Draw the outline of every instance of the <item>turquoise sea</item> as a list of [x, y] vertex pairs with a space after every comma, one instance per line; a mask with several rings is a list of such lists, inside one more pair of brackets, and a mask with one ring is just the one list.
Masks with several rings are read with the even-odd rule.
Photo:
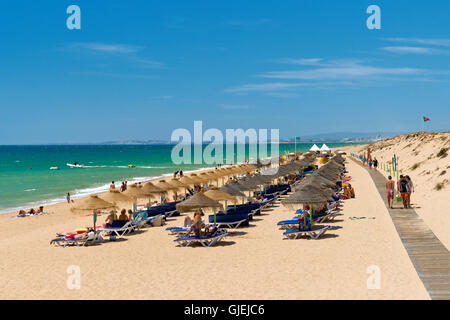
[[[204, 164], [176, 165], [172, 163], [171, 158], [172, 145], [55, 145], [39, 146], [0, 146], [0, 213], [8, 212], [16, 209], [49, 204], [63, 201], [66, 193], [70, 192], [74, 198], [107, 190], [111, 181], [141, 181], [170, 174], [180, 169], [186, 172], [193, 170], [213, 166]], [[294, 144], [279, 144], [280, 155], [285, 153], [294, 151]], [[297, 151], [307, 151], [313, 143], [297, 143]], [[70, 168], [66, 163], [74, 163], [75, 161], [86, 166], [82, 168]], [[343, 144], [326, 143], [331, 148], [347, 145]], [[57, 166], [60, 170], [49, 170], [53, 166]], [[255, 155], [248, 155], [248, 144], [247, 146], [247, 157], [254, 158]], [[134, 164], [136, 168], [129, 168], [128, 164]]]

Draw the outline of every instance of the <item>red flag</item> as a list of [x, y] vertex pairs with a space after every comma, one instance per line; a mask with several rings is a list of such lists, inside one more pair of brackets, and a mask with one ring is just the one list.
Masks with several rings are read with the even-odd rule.
[[423, 118], [424, 122], [430, 121], [430, 118], [424, 116]]

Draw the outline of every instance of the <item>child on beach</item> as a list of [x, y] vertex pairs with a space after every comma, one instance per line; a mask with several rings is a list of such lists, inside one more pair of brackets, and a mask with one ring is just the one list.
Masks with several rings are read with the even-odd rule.
[[66, 198], [67, 203], [70, 203], [70, 193], [67, 193]]

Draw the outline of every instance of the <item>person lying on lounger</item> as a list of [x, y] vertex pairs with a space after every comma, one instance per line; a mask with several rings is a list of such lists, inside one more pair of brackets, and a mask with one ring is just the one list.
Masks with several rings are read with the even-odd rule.
[[189, 229], [186, 234], [186, 236], [190, 234], [193, 231], [196, 236], [201, 236], [202, 230], [203, 225], [201, 217], [204, 216], [203, 212], [200, 210], [199, 210], [195, 212], [194, 217], [192, 221], [191, 227]]
[[94, 231], [93, 228], [86, 228], [88, 229], [84, 232], [80, 233], [73, 233], [64, 237], [67, 239], [79, 239], [83, 240], [89, 237], [94, 235]]
[[207, 237], [209, 237], [213, 235], [218, 229], [218, 227], [213, 225], [207, 225], [206, 227], [205, 225], [205, 230], [203, 235]]

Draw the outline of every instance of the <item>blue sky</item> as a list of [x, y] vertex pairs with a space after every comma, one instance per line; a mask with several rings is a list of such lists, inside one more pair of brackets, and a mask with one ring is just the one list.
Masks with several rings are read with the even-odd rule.
[[[2, 5], [0, 12], [0, 103], [3, 121], [0, 127], [0, 144], [70, 143], [136, 139], [170, 139], [171, 132], [177, 128], [192, 129], [194, 120], [203, 120], [205, 128], [279, 128], [282, 138], [330, 132], [416, 131], [422, 129], [421, 117], [425, 115], [433, 120], [427, 124], [427, 130], [450, 130], [450, 18], [450, 2], [444, 1], [222, 1], [18, 1]], [[76, 3], [81, 9], [81, 30], [67, 30], [66, 25], [66, 7]], [[366, 7], [376, 3], [381, 9], [381, 30], [369, 30], [366, 26]]]

